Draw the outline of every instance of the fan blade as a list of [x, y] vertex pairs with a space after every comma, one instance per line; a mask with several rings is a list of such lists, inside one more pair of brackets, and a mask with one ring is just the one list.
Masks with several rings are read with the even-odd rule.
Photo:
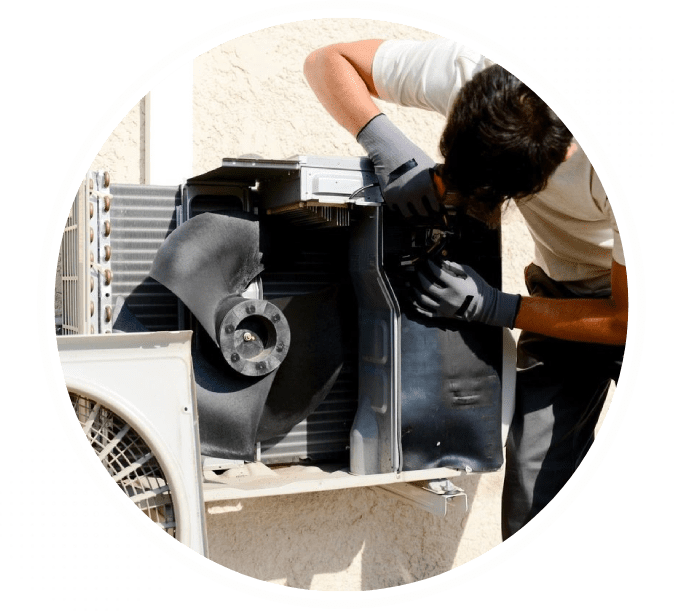
[[[220, 354], [213, 358], [219, 357], [220, 367], [214, 365], [195, 347], [196, 335], [192, 345], [192, 359], [196, 390], [200, 441], [202, 453], [211, 457], [251, 461], [255, 460], [257, 432], [265, 402], [276, 373], [275, 371], [263, 377], [255, 378], [240, 376], [227, 367]], [[117, 297], [113, 314], [113, 332], [118, 333], [148, 332], [131, 311], [123, 298]]]
[[263, 300], [245, 299], [240, 295], [262, 269], [259, 247], [259, 224], [254, 216], [204, 213], [193, 218], [178, 227], [158, 249], [149, 275], [172, 291], [190, 310], [214, 342], [219, 346], [226, 361], [237, 372], [247, 376], [262, 376], [276, 370], [287, 354], [290, 343], [290, 329], [282, 312], [275, 305]]
[[276, 375], [276, 371], [260, 378], [246, 378], [229, 371], [226, 367], [218, 368], [209, 363], [199, 351], [193, 349], [192, 355], [195, 378], [201, 449], [202, 454], [216, 458], [255, 461], [257, 433], [266, 398]]
[[[192, 312], [208, 335], [219, 348], [224, 359], [209, 360], [198, 350], [193, 350], [202, 451], [209, 456], [254, 460], [255, 442], [283, 435], [313, 412], [329, 393], [341, 370], [345, 357], [346, 334], [357, 326], [345, 324], [346, 317], [356, 309], [347, 306], [336, 286], [316, 293], [265, 301], [244, 299], [240, 294], [261, 271], [260, 232], [256, 218], [244, 215], [231, 216], [205, 213], [197, 216], [178, 227], [159, 248], [149, 275], [171, 290]], [[294, 340], [290, 346], [290, 330]]]
[[243, 292], [248, 285], [263, 269], [259, 247], [259, 225], [254, 216], [241, 213], [239, 216], [204, 213], [193, 218], [176, 228], [161, 245], [157, 252], [149, 275], [165, 286], [181, 299], [201, 324], [214, 342], [219, 343], [217, 323], [218, 309], [225, 299]]
[[[294, 342], [286, 358], [278, 369], [262, 377], [248, 377], [237, 374], [227, 366], [221, 353], [215, 354], [216, 346], [210, 352], [210, 361], [196, 346], [196, 336], [192, 348], [192, 356], [195, 378], [201, 450], [204, 455], [218, 458], [255, 461], [256, 443], [285, 434], [315, 410], [329, 393], [342, 368], [348, 344], [354, 339], [356, 326], [353, 315], [355, 308], [342, 288], [332, 287], [320, 292], [273, 300], [275, 306], [282, 310], [293, 330]], [[116, 302], [113, 317], [113, 332], [142, 332], [147, 330], [136, 318], [120, 296]]]

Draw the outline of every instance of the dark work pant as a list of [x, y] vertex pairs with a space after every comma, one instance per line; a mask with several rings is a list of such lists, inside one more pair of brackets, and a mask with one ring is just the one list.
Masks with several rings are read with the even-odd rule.
[[[523, 331], [518, 346], [518, 367], [516, 393], [516, 407], [506, 446], [505, 479], [502, 502], [502, 534], [505, 539], [521, 528], [546, 506], [570, 478], [588, 451], [594, 439], [594, 431], [612, 379], [618, 381], [625, 346], [610, 346], [558, 340]], [[525, 273], [528, 288], [531, 295], [564, 298], [576, 297], [565, 286], [548, 278], [538, 266], [530, 265]]]

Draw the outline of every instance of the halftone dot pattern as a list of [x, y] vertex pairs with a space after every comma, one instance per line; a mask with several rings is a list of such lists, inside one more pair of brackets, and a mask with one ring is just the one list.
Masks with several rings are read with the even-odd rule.
[[83, 611], [122, 609], [140, 603], [148, 604], [154, 593], [171, 584], [174, 562], [122, 519], [85, 473], [65, 438], [52, 428], [51, 434], [27, 439], [24, 448], [20, 449], [16, 464], [0, 476], [0, 545], [9, 560], [10, 573], [16, 571], [15, 579], [24, 583], [26, 597], [34, 594], [35, 600], [29, 600], [31, 609], [38, 602], [44, 609], [49, 605]]
[[[657, 54], [656, 42], [640, 24], [625, 23], [620, 15], [606, 13], [599, 4], [552, 5], [545, 13], [534, 15], [511, 27], [511, 32], [500, 37], [500, 42], [534, 67], [558, 89], [578, 110], [603, 145], [620, 179], [647, 178], [649, 170], [657, 167], [657, 152], [664, 144], [665, 130], [672, 124], [672, 78], [667, 74], [663, 58]], [[579, 131], [574, 131], [575, 135], [592, 161], [606, 189], [612, 187], [602, 174], [601, 167]], [[566, 117], [548, 92], [543, 91], [534, 83], [531, 87], [568, 122]], [[501, 58], [500, 63], [517, 74], [517, 70]]]

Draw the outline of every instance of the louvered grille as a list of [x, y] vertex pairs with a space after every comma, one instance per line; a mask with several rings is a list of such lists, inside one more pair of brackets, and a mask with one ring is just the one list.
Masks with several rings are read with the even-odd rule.
[[350, 219], [350, 210], [345, 206], [315, 206], [296, 205], [273, 211], [274, 214], [282, 215], [287, 219], [299, 226], [304, 226], [312, 228], [329, 227], [345, 227], [349, 225]]
[[[346, 229], [330, 229], [302, 230], [281, 221], [272, 231], [278, 242], [271, 247], [271, 252], [284, 252], [280, 261], [272, 257], [262, 275], [264, 298], [269, 299], [313, 293], [345, 279], [347, 275], [347, 245], [348, 235]], [[288, 463], [305, 461], [328, 462], [348, 462], [350, 429], [357, 409], [357, 393], [356, 338], [354, 334], [352, 346], [347, 346], [347, 360], [329, 394], [317, 409], [306, 419], [284, 436], [260, 443], [261, 461], [269, 464]], [[282, 247], [286, 244], [295, 251], [290, 254]]]
[[88, 219], [86, 213], [87, 195], [86, 184], [83, 182], [70, 210], [62, 238], [59, 255], [59, 268], [57, 273], [60, 278], [61, 298], [60, 311], [61, 317], [60, 334], [65, 335], [77, 335], [87, 333], [87, 317], [86, 306], [88, 302], [88, 283], [89, 279], [88, 268], [88, 244], [86, 240], [89, 232]]
[[79, 334], [83, 333], [83, 322], [82, 313], [83, 301], [80, 297], [80, 283], [84, 281], [78, 254], [78, 234], [81, 230], [80, 225], [77, 221], [77, 206], [72, 207], [62, 238], [61, 249], [62, 312], [62, 334], [66, 335]]
[[266, 441], [261, 443], [261, 457], [263, 462], [270, 464], [301, 462], [305, 460], [320, 462], [344, 462], [348, 460], [349, 444], [349, 436], [357, 406], [357, 371], [353, 363], [356, 354], [352, 354], [342, 370], [330, 393], [315, 412], [284, 436]]
[[175, 330], [179, 328], [178, 309], [178, 300], [171, 292], [148, 276], [156, 251], [176, 225], [176, 206], [180, 201], [180, 191], [178, 187], [158, 187], [143, 185], [112, 185], [111, 232], [110, 236], [112, 253], [111, 259], [113, 299], [121, 295], [140, 322], [150, 331]]

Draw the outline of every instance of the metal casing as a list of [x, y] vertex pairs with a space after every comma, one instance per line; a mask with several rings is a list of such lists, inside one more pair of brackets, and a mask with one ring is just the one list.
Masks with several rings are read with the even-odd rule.
[[366, 157], [352, 157], [299, 155], [286, 160], [251, 159], [245, 158], [234, 159], [224, 158], [221, 167], [188, 180], [184, 192], [183, 215], [185, 220], [204, 210], [204, 204], [196, 204], [197, 197], [206, 202], [205, 194], [212, 195], [214, 186], [220, 190], [220, 198], [224, 194], [223, 189], [228, 189], [230, 195], [236, 197], [238, 191], [245, 191], [246, 186], [252, 189], [251, 202], [241, 195], [246, 210], [253, 208], [261, 210], [267, 215], [280, 215], [292, 220], [295, 224], [314, 227], [347, 227], [350, 219], [349, 206], [355, 201], [366, 204], [383, 202], [371, 161]]

